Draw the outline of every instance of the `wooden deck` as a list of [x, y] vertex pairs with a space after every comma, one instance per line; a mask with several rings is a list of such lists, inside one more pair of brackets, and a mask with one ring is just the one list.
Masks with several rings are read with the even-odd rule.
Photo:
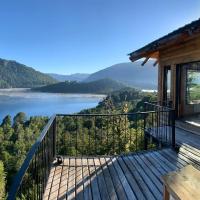
[[[176, 127], [175, 131], [175, 135], [176, 145], [181, 146], [183, 144], [187, 144], [198, 149], [200, 149], [200, 134], [198, 135], [186, 130]], [[168, 129], [172, 129], [169, 127], [162, 127], [158, 128], [154, 128], [150, 130], [150, 134], [154, 137], [157, 138], [158, 136], [160, 140], [165, 141], [166, 136], [166, 134], [168, 138], [170, 133], [171, 136], [171, 131]], [[159, 130], [159, 133], [157, 133], [157, 130]], [[162, 138], [164, 139], [161, 139]]]
[[49, 199], [49, 200], [58, 199], [83, 199], [87, 200], [92, 199], [101, 199], [105, 200], [116, 199], [123, 200], [130, 199], [132, 200], [137, 199], [141, 200], [146, 199], [152, 200], [157, 199], [159, 200], [163, 198], [163, 186], [161, 176], [167, 173], [181, 168], [189, 164], [198, 165], [200, 164], [200, 151], [193, 148], [187, 145], [185, 145], [180, 148], [180, 152], [178, 153], [171, 149], [164, 149], [156, 151], [150, 151], [137, 154], [128, 155], [124, 156], [112, 157], [79, 158], [65, 158], [63, 164], [59, 165], [53, 165], [51, 171], [44, 196], [44, 200]]
[[191, 132], [178, 128], [176, 128], [176, 142], [178, 145], [183, 144], [187, 144], [199, 149], [200, 149], [200, 135], [194, 134]]

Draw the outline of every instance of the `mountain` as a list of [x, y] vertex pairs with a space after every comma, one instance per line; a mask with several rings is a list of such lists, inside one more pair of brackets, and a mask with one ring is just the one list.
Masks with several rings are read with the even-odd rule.
[[109, 78], [120, 82], [129, 86], [141, 89], [157, 89], [157, 67], [153, 67], [153, 65], [154, 61], [150, 60], [143, 66], [141, 66], [141, 61], [125, 63], [116, 64], [92, 74], [86, 79], [83, 81], [86, 82], [94, 81], [105, 78]]
[[34, 91], [46, 92], [59, 93], [87, 93], [104, 94], [124, 88], [125, 87], [127, 87], [121, 83], [118, 82], [110, 79], [100, 79], [102, 80], [98, 80], [90, 82], [80, 82], [70, 81], [62, 82], [54, 84], [41, 87], [37, 88], [33, 88]]
[[64, 75], [52, 73], [48, 73], [47, 75], [48, 75], [60, 82], [67, 81], [75, 81], [80, 82], [84, 80], [89, 77], [90, 74], [82, 73], [77, 73], [69, 75]]
[[57, 81], [51, 77], [47, 75], [37, 71], [30, 67], [28, 67], [15, 61], [0, 59], [0, 88], [29, 88], [36, 87], [44, 85], [56, 83]]

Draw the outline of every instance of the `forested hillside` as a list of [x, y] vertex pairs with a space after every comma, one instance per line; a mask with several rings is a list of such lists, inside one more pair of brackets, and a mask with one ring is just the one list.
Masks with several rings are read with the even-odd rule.
[[56, 83], [57, 81], [51, 77], [47, 75], [37, 71], [32, 68], [26, 66], [15, 61], [6, 60], [4, 59], [0, 59], [0, 88], [29, 88], [36, 87], [49, 84]]
[[77, 82], [73, 81], [69, 82], [69, 81], [57, 83], [56, 84], [48, 85], [43, 87], [35, 88], [32, 90], [44, 92], [61, 93], [91, 93], [102, 94], [106, 94], [110, 92], [118, 90], [125, 87], [123, 84], [110, 79], [102, 79], [100, 80], [94, 81], [86, 83], [87, 82]]

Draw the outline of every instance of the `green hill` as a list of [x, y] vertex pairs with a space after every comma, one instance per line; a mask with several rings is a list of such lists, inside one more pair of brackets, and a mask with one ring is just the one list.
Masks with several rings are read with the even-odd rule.
[[56, 83], [57, 81], [51, 77], [47, 75], [37, 71], [32, 68], [26, 66], [15, 61], [6, 60], [4, 59], [0, 59], [0, 88], [29, 88], [36, 87], [49, 84]]
[[45, 86], [37, 88], [35, 88], [32, 90], [44, 92], [61, 93], [89, 93], [104, 94], [121, 89], [122, 88], [127, 87], [121, 83], [118, 82], [110, 79], [103, 79], [99, 80], [90, 82], [78, 82], [74, 81], [70, 82], [71, 81], [62, 82]]

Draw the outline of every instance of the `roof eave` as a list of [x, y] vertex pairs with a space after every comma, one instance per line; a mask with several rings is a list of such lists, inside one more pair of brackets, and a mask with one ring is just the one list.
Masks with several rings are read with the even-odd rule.
[[159, 39], [154, 41], [139, 49], [129, 54], [129, 59], [133, 62], [141, 58], [146, 57], [152, 58], [151, 54], [152, 55], [153, 55], [157, 52], [168, 47], [182, 43], [192, 38], [192, 37], [196, 37], [199, 33], [200, 35], [200, 19], [196, 21], [169, 34]]

